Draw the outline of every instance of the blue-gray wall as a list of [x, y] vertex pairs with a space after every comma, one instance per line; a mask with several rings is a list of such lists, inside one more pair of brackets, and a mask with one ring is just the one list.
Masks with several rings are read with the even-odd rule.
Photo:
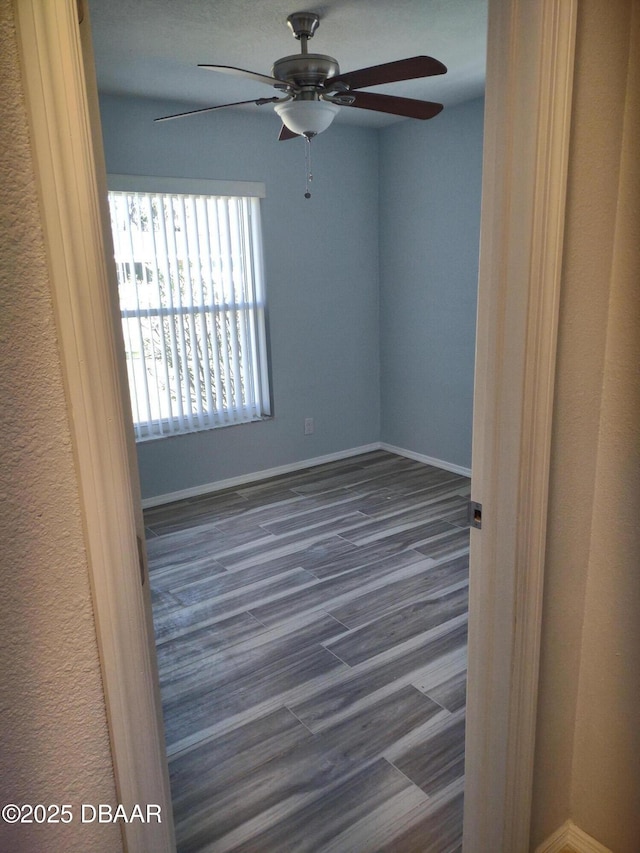
[[381, 439], [390, 444], [468, 468], [471, 464], [472, 407], [480, 213], [483, 116], [484, 100], [477, 99], [443, 111], [437, 118], [426, 123], [406, 122], [386, 128], [380, 134], [380, 283]]
[[[461, 466], [470, 466], [471, 420], [483, 108], [481, 99], [448, 109], [430, 123], [404, 122], [381, 131], [336, 124], [313, 142], [313, 198], [304, 200], [304, 146], [300, 140], [277, 143], [279, 123], [272, 113], [224, 111], [155, 125], [152, 118], [182, 109], [179, 104], [103, 95], [101, 107], [107, 169], [115, 173], [264, 181], [267, 194], [262, 207], [274, 415], [271, 420], [138, 444], [138, 454], [143, 498], [166, 494], [381, 441]], [[315, 435], [303, 436], [304, 417], [315, 418]]]
[[[312, 199], [305, 200], [305, 161], [303, 140], [277, 141], [280, 124], [268, 106], [263, 116], [228, 110], [154, 125], [152, 118], [184, 109], [180, 104], [105, 96], [100, 100], [107, 170], [116, 173], [263, 181], [267, 187], [262, 212], [272, 380], [273, 418], [267, 421], [141, 443], [138, 452], [143, 497], [164, 494], [376, 442], [380, 435], [378, 315], [378, 136], [369, 130], [336, 126], [312, 142], [313, 174]], [[304, 436], [304, 417], [315, 418], [315, 435]]]

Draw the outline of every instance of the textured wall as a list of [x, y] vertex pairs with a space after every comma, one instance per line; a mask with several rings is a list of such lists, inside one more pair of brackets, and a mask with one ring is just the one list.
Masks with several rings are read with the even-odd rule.
[[[0, 400], [1, 463], [0, 468], [0, 575], [2, 586], [0, 601], [0, 800], [4, 803], [114, 803], [115, 792], [76, 479], [36, 195], [10, 0], [0, 0], [0, 176], [2, 216], [0, 223]], [[67, 825], [10, 827], [0, 822], [0, 850], [18, 853], [87, 853], [115, 853], [122, 849], [119, 828], [73, 822]]]
[[471, 445], [483, 136], [484, 99], [477, 99], [448, 109], [430, 122], [403, 122], [381, 131], [380, 242], [381, 439], [385, 442], [465, 467], [471, 466]]
[[[561, 296], [542, 649], [532, 835], [532, 842], [537, 845], [569, 818], [616, 853], [637, 853], [640, 836], [640, 743], [637, 711], [640, 692], [640, 547], [638, 532], [640, 421], [638, 246], [640, 188], [638, 184], [638, 65], [629, 66], [629, 35], [633, 33], [638, 52], [638, 3], [582, 0], [579, 7], [573, 117], [570, 157], [565, 254]], [[637, 13], [633, 27], [630, 16], [633, 5]]]
[[577, 700], [577, 715], [574, 750], [572, 804], [576, 822], [616, 853], [635, 853], [640, 847], [640, 726], [638, 722], [638, 700], [640, 696], [640, 528], [637, 515], [640, 500], [640, 158], [640, 3], [634, 2], [631, 21], [621, 20], [619, 44], [624, 44], [631, 33], [627, 79], [623, 131], [604, 358], [588, 580], [586, 585], [581, 669]]

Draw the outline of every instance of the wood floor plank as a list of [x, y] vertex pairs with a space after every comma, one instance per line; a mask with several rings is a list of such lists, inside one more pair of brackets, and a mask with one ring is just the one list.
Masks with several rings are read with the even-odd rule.
[[312, 495], [323, 491], [327, 491], [348, 486], [352, 488], [367, 484], [375, 484], [386, 475], [380, 469], [362, 468], [358, 470], [345, 470], [328, 477], [306, 479], [293, 488], [297, 493], [305, 495]]
[[227, 570], [208, 555], [201, 559], [194, 559], [185, 564], [178, 561], [161, 567], [157, 566], [152, 567], [154, 580], [153, 591], [169, 591], [173, 588], [205, 578], [209, 578], [215, 575], [226, 574]]
[[400, 832], [390, 841], [375, 848], [376, 853], [462, 853], [463, 792], [459, 793], [433, 808], [414, 809], [414, 818], [420, 810], [424, 816], [413, 821], [409, 820], [410, 824], [409, 828]]
[[188, 629], [181, 635], [173, 639], [168, 639], [156, 646], [161, 683], [172, 680], [176, 667], [187, 665], [202, 665], [213, 654], [248, 638], [265, 632], [265, 627], [249, 613], [243, 612], [215, 623], [215, 629], [210, 625], [192, 627], [190, 623]]
[[468, 527], [463, 528], [453, 526], [444, 535], [440, 536], [414, 547], [415, 550], [429, 557], [438, 562], [442, 561], [448, 557], [461, 556], [469, 553], [469, 548], [470, 532]]
[[238, 494], [250, 499], [255, 498], [264, 503], [268, 502], [269, 497], [281, 495], [285, 490], [289, 491], [312, 482], [314, 486], [310, 493], [333, 490], [333, 481], [345, 478], [349, 484], [355, 478], [359, 480], [366, 466], [355, 457], [336, 461], [300, 471], [286, 474], [237, 488]]
[[247, 610], [257, 602], [271, 600], [282, 592], [286, 592], [300, 586], [305, 586], [315, 582], [314, 576], [302, 569], [292, 569], [281, 574], [258, 579], [252, 583], [242, 584], [236, 574], [228, 573], [198, 580], [171, 590], [173, 597], [186, 606], [195, 605], [204, 600], [216, 600], [220, 605], [221, 613], [228, 613], [234, 610]]
[[376, 853], [455, 853], [461, 846], [469, 532], [464, 528], [469, 479], [382, 450], [373, 452], [146, 511], [150, 576], [172, 797], [179, 853], [237, 850], [246, 853]]
[[[291, 569], [281, 574], [268, 577], [251, 585], [249, 592], [245, 587], [236, 588], [219, 597], [207, 597], [202, 601], [197, 600], [187, 605], [182, 602], [174, 611], [160, 613], [154, 622], [156, 642], [160, 643], [187, 634], [195, 624], [202, 627], [227, 620], [231, 615], [247, 612], [253, 604], [265, 606], [281, 597], [289, 595], [293, 587], [307, 585], [311, 581], [308, 573], [301, 569]], [[172, 596], [178, 600], [179, 596]]]
[[362, 494], [373, 494], [382, 489], [388, 489], [399, 495], [411, 494], [440, 483], [446, 482], [450, 483], [454, 482], [463, 485], [466, 479], [453, 473], [414, 462], [410, 468], [401, 471], [395, 466], [387, 473], [377, 478], [352, 484], [349, 488]]
[[215, 849], [241, 851], [245, 853], [260, 853], [289, 850], [299, 853], [315, 853], [348, 828], [360, 822], [369, 821], [379, 808], [393, 799], [396, 806], [401, 794], [415, 807], [417, 798], [415, 794], [407, 799], [407, 793], [413, 790], [405, 777], [383, 759], [379, 759], [335, 786], [328, 788], [321, 797], [311, 798], [280, 820], [272, 821], [269, 827], [243, 840], [239, 832], [235, 838], [224, 839]]
[[416, 513], [412, 518], [403, 518], [399, 516], [381, 519], [354, 518], [349, 525], [345, 525], [341, 533], [346, 539], [359, 546], [375, 543], [383, 539], [392, 544], [397, 543], [403, 548], [414, 548], [428, 541], [434, 537], [448, 533], [450, 527], [446, 514], [455, 515], [460, 510], [456, 507], [449, 510], [443, 509], [441, 517], [425, 520], [426, 513]]
[[272, 502], [266, 505], [259, 499], [245, 500], [246, 505], [241, 512], [233, 513], [222, 519], [216, 519], [216, 527], [223, 533], [237, 531], [258, 526], [263, 526], [271, 522], [277, 522], [313, 510], [348, 501], [361, 500], [360, 495], [354, 495], [349, 489], [341, 489], [328, 493], [323, 493], [313, 496], [303, 496], [289, 490], [282, 500]]
[[431, 563], [416, 552], [406, 551], [391, 558], [385, 558], [347, 572], [343, 572], [327, 579], [319, 580], [276, 601], [251, 608], [252, 615], [268, 626], [288, 617], [293, 607], [296, 612], [310, 611], [322, 607], [329, 611], [339, 608], [340, 603], [350, 599], [356, 590], [361, 594], [364, 589], [371, 590], [374, 595], [376, 590], [388, 584], [391, 578], [403, 577], [407, 574], [422, 573], [424, 566], [431, 567]]
[[[197, 699], [199, 695], [208, 692], [228, 692], [228, 685], [265, 679], [268, 672], [282, 670], [283, 677], [310, 650], [326, 651], [321, 644], [344, 630], [329, 614], [319, 612], [304, 620], [294, 621], [286, 633], [262, 634], [257, 643], [235, 645], [209, 657], [206, 662], [206, 666], [192, 665], [185, 667], [173, 676], [172, 683], [166, 687], [163, 696], [167, 707], [180, 704], [187, 698]], [[336, 656], [330, 656], [337, 662]]]
[[288, 514], [284, 517], [261, 523], [261, 527], [267, 532], [273, 535], [280, 536], [291, 532], [312, 530], [324, 522], [337, 520], [348, 512], [356, 512], [360, 514], [355, 519], [362, 517], [361, 505], [363, 501], [359, 495], [348, 494], [340, 500], [334, 500], [321, 506], [305, 506], [306, 500], [297, 507], [297, 512]]
[[[313, 565], [305, 564], [303, 566], [319, 578], [327, 578], [359, 568], [375, 564], [379, 561], [390, 557], [395, 558], [410, 551], [421, 553], [416, 549], [405, 547], [404, 543], [398, 541], [390, 542], [384, 540], [371, 545], [359, 546], [349, 542], [350, 548], [342, 553], [338, 560], [333, 555], [317, 560]], [[449, 525], [446, 532], [453, 530]]]
[[312, 730], [317, 731], [337, 716], [361, 704], [364, 698], [373, 694], [377, 694], [388, 685], [403, 683], [403, 679], [410, 680], [431, 664], [466, 647], [466, 623], [444, 631], [434, 637], [429, 635], [421, 642], [415, 644], [402, 653], [388, 654], [375, 660], [368, 666], [354, 667], [336, 684], [290, 707], [300, 720]]
[[410, 752], [394, 760], [394, 765], [423, 790], [428, 795], [433, 795], [464, 774], [464, 744], [465, 722], [464, 716], [457, 716], [452, 719], [451, 724], [418, 746], [414, 745]]
[[[463, 506], [466, 510], [467, 498], [456, 491], [455, 493], [414, 497], [409, 506], [399, 507], [395, 506], [391, 507], [387, 502], [384, 507], [367, 513], [368, 521], [363, 522], [357, 529], [367, 536], [371, 533], [380, 533], [397, 528], [398, 524], [404, 526], [415, 521], [423, 523], [429, 521], [449, 517], [458, 513]], [[368, 502], [363, 502], [359, 508], [362, 513], [362, 506], [368, 506]]]
[[332, 615], [341, 623], [351, 628], [356, 628], [392, 612], [405, 604], [409, 606], [417, 601], [423, 600], [437, 593], [468, 582], [468, 554], [457, 558], [429, 566], [420, 575], [391, 581], [385, 588], [371, 593], [366, 591], [352, 601], [331, 610]]
[[209, 801], [220, 791], [231, 785], [239, 787], [243, 778], [265, 764], [312, 737], [311, 733], [287, 708], [278, 708], [268, 714], [259, 717], [218, 737], [200, 741], [194, 748], [169, 760], [170, 779], [174, 809], [178, 820], [188, 820], [192, 810], [197, 810], [203, 801]]
[[242, 570], [232, 571], [225, 569], [221, 572], [213, 572], [208, 574], [193, 576], [188, 573], [183, 576], [180, 571], [172, 572], [168, 580], [163, 572], [162, 587], [176, 594], [194, 587], [201, 590], [201, 594], [197, 596], [193, 602], [227, 596], [245, 588], [253, 587], [257, 592], [259, 584], [268, 585], [276, 580], [278, 576], [301, 568], [298, 560], [282, 561], [273, 563], [265, 562], [250, 566]]
[[291, 655], [285, 667], [275, 664], [263, 667], [259, 675], [235, 678], [222, 685], [199, 687], [192, 686], [163, 706], [166, 739], [169, 749], [173, 742], [220, 723], [224, 719], [260, 705], [266, 699], [276, 697], [296, 686], [301, 686], [321, 675], [326, 675], [344, 665], [327, 651], [321, 648], [302, 648], [295, 656]]
[[211, 522], [171, 533], [158, 535], [148, 542], [147, 549], [151, 570], [155, 570], [167, 565], [173, 565], [177, 563], [185, 564], [199, 557], [211, 557], [225, 550], [230, 550], [246, 545], [254, 544], [258, 541], [266, 543], [273, 540], [273, 536], [257, 525], [237, 532], [223, 533]]
[[414, 682], [416, 686], [444, 708], [451, 712], [455, 712], [465, 708], [466, 702], [466, 691], [467, 673], [465, 668], [439, 684], [422, 684]]
[[228, 514], [236, 515], [239, 510], [243, 512], [248, 504], [247, 498], [231, 490], [225, 490], [199, 497], [164, 504], [160, 506], [145, 510], [145, 524], [154, 534], [167, 533], [182, 530], [190, 526], [195, 526], [214, 519], [218, 520]]
[[[243, 779], [241, 793], [226, 785], [213, 802], [205, 807], [205, 812], [215, 807], [215, 826], [207, 829], [209, 842], [224, 835], [278, 803], [303, 794], [323, 795], [370, 763], [377, 760], [376, 756], [413, 726], [423, 723], [442, 709], [409, 685], [376, 706], [352, 718], [348, 719], [302, 743], [255, 770], [250, 777]], [[324, 817], [328, 822], [331, 818], [331, 812], [327, 810]]]
[[437, 483], [408, 494], [400, 494], [389, 488], [385, 488], [370, 495], [360, 497], [359, 510], [371, 518], [382, 518], [390, 514], [399, 514], [403, 512], [412, 510], [421, 505], [426, 506], [430, 503], [443, 498], [461, 498], [466, 505], [470, 488], [469, 483], [448, 482]]
[[341, 638], [330, 642], [327, 647], [342, 660], [352, 666], [374, 657], [392, 648], [403, 641], [421, 634], [458, 616], [465, 614], [468, 610], [468, 589], [464, 587], [440, 596], [434, 596], [413, 601], [405, 606], [401, 606], [386, 615], [350, 632]]
[[344, 515], [324, 522], [309, 530], [305, 530], [303, 534], [296, 532], [277, 537], [262, 531], [266, 535], [257, 538], [254, 542], [220, 551], [216, 555], [216, 559], [227, 568], [243, 568], [260, 563], [266, 559], [277, 559], [291, 555], [320, 542], [328, 536], [340, 535], [342, 531], [355, 526], [365, 517], [357, 511], [345, 511]]

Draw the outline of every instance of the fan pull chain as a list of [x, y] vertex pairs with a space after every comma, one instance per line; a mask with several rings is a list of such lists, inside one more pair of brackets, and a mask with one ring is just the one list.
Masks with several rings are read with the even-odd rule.
[[305, 135], [305, 159], [306, 183], [304, 197], [307, 199], [311, 198], [310, 184], [313, 179], [311, 160], [311, 135]]

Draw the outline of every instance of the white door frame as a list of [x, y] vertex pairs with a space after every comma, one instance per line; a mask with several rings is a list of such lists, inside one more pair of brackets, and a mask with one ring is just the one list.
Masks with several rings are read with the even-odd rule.
[[88, 19], [78, 26], [78, 0], [13, 0], [32, 146], [76, 464], [111, 745], [117, 797], [129, 813], [134, 804], [159, 804], [162, 823], [122, 823], [123, 841], [127, 853], [169, 853], [175, 850], [172, 813], [158, 684], [148, 582], [142, 585], [140, 563], [144, 546], [138, 480], [131, 472], [135, 451], [128, 398], [114, 264], [106, 261], [111, 253], [105, 172]]
[[578, 0], [490, 0], [486, 100], [472, 473], [472, 496], [483, 505], [482, 530], [472, 530], [471, 559], [464, 853], [527, 853], [529, 843], [548, 496], [548, 483], [574, 59]]
[[[472, 534], [469, 677], [464, 853], [524, 853], [528, 851], [540, 634], [551, 419], [577, 0], [490, 0], [473, 459], [473, 497], [483, 504], [483, 529]], [[139, 495], [130, 467], [131, 442], [117, 310], [110, 268], [104, 167], [94, 78], [84, 70], [91, 64], [87, 22], [78, 27], [77, 0], [14, 0], [28, 111], [81, 494], [118, 797], [122, 803], [159, 803], [167, 819], [159, 836], [149, 825], [125, 825], [125, 847], [131, 853], [173, 851], [174, 843], [147, 584], [141, 587], [138, 556]]]

